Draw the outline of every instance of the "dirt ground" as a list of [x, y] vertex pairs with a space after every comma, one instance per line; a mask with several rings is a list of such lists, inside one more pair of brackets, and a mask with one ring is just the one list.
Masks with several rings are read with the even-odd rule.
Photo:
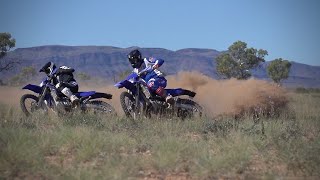
[[2, 86], [0, 86], [0, 104], [6, 104], [12, 106], [18, 106], [20, 98], [26, 91], [25, 91], [18, 87]]
[[[206, 112], [210, 116], [215, 116], [221, 114], [236, 113], [240, 107], [241, 108], [251, 107], [265, 102], [265, 97], [274, 98], [285, 97], [286, 93], [284, 89], [262, 80], [252, 79], [242, 81], [234, 79], [226, 80], [216, 80], [208, 77], [196, 72], [181, 72], [176, 75], [167, 76], [168, 82], [168, 88], [184, 88], [195, 91], [197, 94], [194, 100], [204, 107]], [[113, 95], [113, 99], [105, 102], [108, 102], [113, 105], [119, 114], [123, 114], [120, 105], [119, 97], [121, 92], [125, 91], [125, 89], [118, 89], [112, 85], [95, 84], [92, 82], [91, 84], [79, 82], [80, 86], [80, 91], [94, 90], [100, 92], [109, 93]], [[23, 90], [19, 87], [0, 86], [0, 104], [6, 104], [14, 106], [18, 106], [20, 97], [26, 93], [33, 93], [27, 90]]]

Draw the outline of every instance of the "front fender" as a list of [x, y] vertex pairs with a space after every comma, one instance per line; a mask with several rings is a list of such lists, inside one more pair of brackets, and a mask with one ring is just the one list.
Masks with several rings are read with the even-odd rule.
[[40, 86], [36, 85], [29, 84], [25, 86], [21, 89], [26, 89], [34, 92], [40, 94], [42, 90], [42, 88]]
[[119, 89], [124, 87], [125, 88], [131, 91], [131, 92], [135, 92], [136, 86], [135, 88], [135, 84], [127, 80], [126, 80], [119, 82], [113, 86], [120, 88]]

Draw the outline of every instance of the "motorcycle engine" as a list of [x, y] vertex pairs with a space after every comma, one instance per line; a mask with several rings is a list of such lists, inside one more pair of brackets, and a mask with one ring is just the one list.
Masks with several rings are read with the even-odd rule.
[[151, 103], [153, 108], [155, 109], [153, 110], [160, 111], [162, 109], [166, 108], [167, 107], [167, 103], [162, 101], [154, 100], [150, 100], [150, 104]]

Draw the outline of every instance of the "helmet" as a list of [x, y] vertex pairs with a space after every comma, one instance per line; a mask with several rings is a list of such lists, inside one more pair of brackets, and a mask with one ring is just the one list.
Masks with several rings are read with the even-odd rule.
[[52, 62], [47, 62], [40, 70], [39, 72], [44, 72], [48, 75], [53, 73], [51, 72], [54, 72], [56, 69], [56, 65]]
[[133, 68], [140, 68], [143, 62], [142, 56], [139, 50], [135, 50], [131, 51], [128, 55], [128, 58], [130, 63]]

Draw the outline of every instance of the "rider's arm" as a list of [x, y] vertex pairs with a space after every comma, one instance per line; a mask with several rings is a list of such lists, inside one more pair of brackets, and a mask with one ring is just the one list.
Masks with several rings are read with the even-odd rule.
[[162, 59], [158, 59], [154, 62], [156, 63], [152, 66], [152, 69], [158, 69], [164, 62], [164, 60]]
[[144, 73], [148, 73], [148, 72], [152, 71], [152, 67], [151, 66], [147, 66], [147, 67], [139, 72], [137, 73], [140, 75]]
[[151, 57], [148, 59], [145, 58], [144, 60], [146, 67], [146, 68], [140, 71], [139, 74], [143, 74], [145, 72], [149, 72], [159, 68], [164, 62], [164, 60], [162, 59], [156, 59], [152, 57]]

